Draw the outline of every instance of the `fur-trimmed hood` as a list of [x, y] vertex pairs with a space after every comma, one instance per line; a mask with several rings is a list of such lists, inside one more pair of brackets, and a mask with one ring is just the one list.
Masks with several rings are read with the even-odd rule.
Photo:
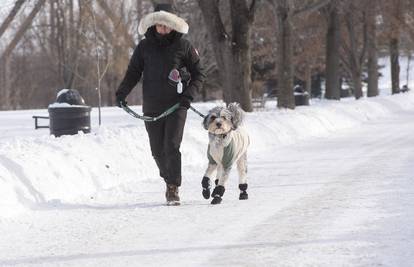
[[185, 20], [172, 13], [164, 11], [160, 11], [154, 12], [147, 15], [140, 21], [138, 29], [139, 34], [143, 35], [147, 32], [148, 28], [157, 24], [161, 24], [169, 27], [178, 32], [183, 34], [187, 34], [189, 29], [189, 25], [185, 22]]

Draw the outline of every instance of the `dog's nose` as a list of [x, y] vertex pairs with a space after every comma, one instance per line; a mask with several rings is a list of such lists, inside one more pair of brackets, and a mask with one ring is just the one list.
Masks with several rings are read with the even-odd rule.
[[216, 124], [217, 127], [221, 127], [222, 123], [219, 122], [217, 123]]

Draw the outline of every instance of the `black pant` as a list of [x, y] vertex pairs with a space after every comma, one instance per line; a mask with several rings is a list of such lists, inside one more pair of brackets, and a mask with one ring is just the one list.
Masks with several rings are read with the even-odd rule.
[[[179, 186], [181, 185], [181, 156], [180, 149], [187, 113], [187, 109], [179, 107], [179, 109], [166, 117], [154, 122], [145, 122], [146, 129], [149, 137], [152, 154], [159, 169], [160, 175], [164, 179], [167, 184], [173, 184]], [[159, 114], [145, 114], [151, 116], [157, 115]]]

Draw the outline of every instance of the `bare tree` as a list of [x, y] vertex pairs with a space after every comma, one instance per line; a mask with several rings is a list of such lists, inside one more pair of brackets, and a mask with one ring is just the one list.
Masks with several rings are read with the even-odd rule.
[[294, 42], [295, 43], [293, 56], [295, 68], [295, 72], [294, 73], [295, 77], [305, 82], [305, 90], [311, 95], [312, 92], [311, 87], [313, 74], [320, 74], [323, 70], [325, 66], [325, 45], [326, 27], [320, 26], [325, 24], [325, 18], [319, 13], [314, 12], [295, 17], [293, 21], [295, 29]]
[[344, 18], [345, 22], [346, 33], [343, 34], [341, 45], [343, 52], [341, 55], [341, 60], [351, 79], [354, 91], [355, 98], [358, 99], [363, 96], [362, 87], [362, 72], [365, 59], [367, 43], [367, 25], [365, 21], [366, 17], [365, 13], [367, 8], [372, 8], [365, 5], [364, 7], [361, 3], [354, 0], [350, 0], [347, 4]]
[[251, 84], [251, 56], [250, 41], [251, 29], [257, 4], [257, 0], [252, 0], [249, 6], [248, 0], [230, 0], [230, 16], [231, 30], [227, 31], [220, 14], [219, 1], [199, 0], [198, 2], [203, 14], [204, 20], [209, 33], [219, 70], [219, 76], [223, 89], [224, 101], [228, 103], [235, 101], [240, 103], [242, 108], [246, 111], [252, 111], [250, 82]]
[[9, 14], [0, 26], [0, 37], [1, 37], [15, 17], [25, 2], [27, 0], [17, 0], [14, 5], [12, 9]]
[[[14, 36], [10, 43], [6, 46], [5, 50], [0, 56], [0, 65], [4, 65], [4, 69], [3, 73], [5, 82], [5, 87], [0, 90], [0, 96], [4, 103], [5, 108], [10, 108], [12, 105], [12, 96], [11, 98], [12, 89], [10, 83], [10, 78], [9, 78], [11, 71], [9, 68], [10, 62], [10, 55], [17, 45], [22, 38], [24, 34], [30, 26], [32, 22], [41, 8], [44, 4], [46, 0], [39, 0], [34, 7], [22, 24], [17, 32]], [[19, 6], [15, 6], [12, 11], [14, 10], [17, 13]], [[4, 27], [8, 25], [11, 21], [7, 23], [7, 17], [5, 22]], [[11, 13], [12, 16], [15, 16], [15, 13]]]
[[115, 15], [111, 8], [108, 5], [105, 0], [97, 0], [97, 2], [102, 9], [104, 10], [105, 14], [109, 17], [112, 22], [114, 27], [117, 32], [120, 31], [123, 37], [132, 49], [134, 49], [136, 45], [134, 39], [130, 33], [129, 33], [127, 28], [124, 24], [121, 18]]
[[367, 32], [367, 51], [368, 61], [367, 65], [368, 71], [368, 80], [367, 97], [373, 97], [379, 95], [378, 88], [378, 63], [377, 48], [376, 25], [376, 17], [378, 6], [374, 5], [366, 8], [366, 20], [365, 20]]
[[219, 76], [218, 69], [215, 57], [208, 34], [207, 30], [202, 19], [201, 21], [202, 13], [197, 2], [196, 1], [178, 0], [175, 3], [176, 9], [180, 16], [181, 16], [190, 24], [189, 33], [184, 37], [189, 39], [194, 47], [197, 49], [200, 55], [204, 71], [207, 77], [204, 82], [199, 96], [195, 98], [196, 102], [200, 100], [205, 101], [215, 99], [222, 98], [220, 81], [216, 78]]
[[340, 60], [339, 56], [340, 40], [340, 26], [338, 6], [338, 0], [334, 0], [326, 7], [325, 12], [327, 19], [328, 26], [326, 36], [326, 79], [325, 98], [329, 99], [338, 100], [340, 99], [339, 70], [339, 66]]
[[404, 0], [388, 0], [386, 1], [382, 1], [382, 12], [385, 21], [388, 27], [387, 26], [388, 47], [390, 56], [391, 72], [391, 82], [392, 94], [400, 93], [400, 83], [399, 79], [400, 69], [399, 61], [400, 45], [400, 39], [402, 27], [403, 16], [403, 6]]
[[278, 0], [274, 2], [276, 7], [278, 22], [278, 44], [277, 61], [279, 65], [278, 72], [278, 99], [277, 104], [279, 108], [288, 108], [295, 109], [295, 104], [293, 92], [293, 72], [292, 49], [292, 29], [291, 14], [288, 14], [292, 11], [290, 0]]
[[278, 100], [277, 104], [279, 108], [288, 108], [295, 109], [295, 104], [293, 92], [293, 70], [292, 49], [293, 45], [292, 40], [293, 29], [292, 28], [292, 18], [302, 15], [306, 13], [318, 11], [330, 2], [330, 0], [307, 1], [299, 3], [292, 0], [271, 0], [277, 14], [278, 24], [278, 58], [277, 56], [279, 68], [278, 71]]
[[10, 43], [2, 54], [0, 58], [0, 61], [4, 59], [5, 57], [9, 57], [11, 53], [23, 36], [24, 34], [30, 26], [35, 17], [42, 7], [46, 1], [47, 0], [39, 0], [34, 7], [19, 29]]

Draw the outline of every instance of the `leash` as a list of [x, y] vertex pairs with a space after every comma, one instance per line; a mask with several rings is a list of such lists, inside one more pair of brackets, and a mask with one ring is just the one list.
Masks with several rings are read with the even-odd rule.
[[203, 114], [194, 108], [195, 107], [190, 106], [190, 109], [195, 112], [195, 113], [199, 115], [200, 115], [203, 119], [207, 116]]
[[167, 116], [172, 113], [179, 108], [179, 102], [168, 109], [158, 116], [156, 117], [152, 117], [148, 116], [140, 115], [135, 112], [126, 105], [121, 105], [124, 110], [129, 114], [134, 117], [145, 121], [152, 122], [156, 121], [162, 118]]
[[[177, 103], [176, 104], [169, 108], [165, 111], [156, 117], [145, 116], [143, 115], [138, 114], [126, 105], [121, 105], [123, 110], [125, 111], [132, 116], [136, 118], [140, 119], [144, 121], [150, 122], [154, 122], [169, 115], [178, 109], [180, 105], [181, 104]], [[193, 107], [191, 106], [189, 108], [202, 117], [204, 118], [207, 117]]]

